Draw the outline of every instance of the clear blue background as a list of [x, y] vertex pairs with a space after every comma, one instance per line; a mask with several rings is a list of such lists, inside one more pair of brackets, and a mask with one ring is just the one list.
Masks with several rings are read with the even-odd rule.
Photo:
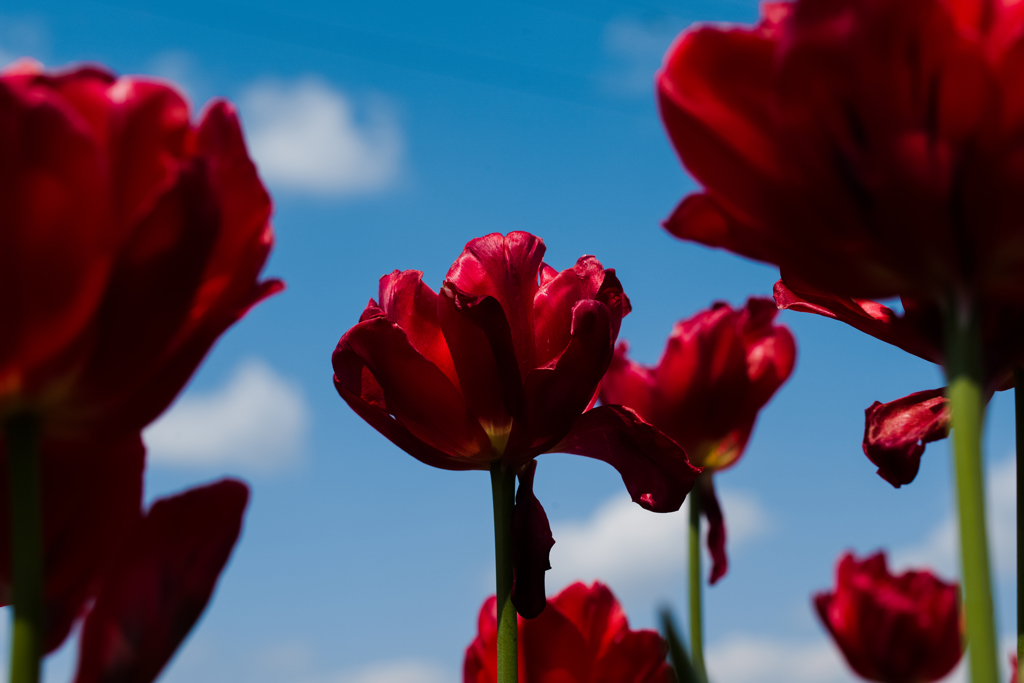
[[[357, 103], [382, 95], [396, 113], [405, 143], [401, 177], [393, 186], [373, 194], [334, 197], [275, 187], [277, 244], [266, 272], [286, 279], [288, 291], [259, 306], [218, 343], [187, 391], [202, 394], [222, 387], [242, 358], [256, 357], [300, 385], [310, 407], [310, 429], [300, 462], [275, 474], [251, 474], [243, 468], [151, 468], [146, 479], [149, 499], [232, 472], [249, 478], [254, 494], [243, 537], [202, 622], [162, 679], [168, 681], [356, 681], [364, 665], [405, 659], [431, 662], [455, 680], [483, 598], [493, 557], [488, 477], [485, 473], [449, 473], [425, 467], [400, 451], [359, 420], [337, 396], [331, 384], [330, 354], [341, 335], [356, 322], [380, 275], [393, 269], [420, 268], [434, 289], [466, 240], [486, 233], [528, 230], [546, 239], [548, 262], [561, 270], [588, 252], [616, 269], [635, 308], [621, 329], [638, 360], [656, 362], [672, 323], [720, 299], [741, 305], [748, 295], [770, 295], [777, 270], [671, 238], [658, 224], [693, 186], [663, 134], [649, 83], [672, 34], [695, 20], [754, 21], [756, 3], [743, 1], [649, 2], [306, 2], [75, 2], [6, 0], [0, 12], [0, 50], [7, 55], [31, 54], [51, 66], [92, 59], [123, 73], [151, 73], [170, 56], [187, 66], [185, 82], [197, 104], [214, 95], [239, 99], [253, 82], [316, 77]], [[707, 638], [712, 647], [735, 633], [806, 644], [825, 638], [810, 611], [810, 594], [831, 584], [834, 559], [845, 549], [905, 548], [922, 542], [949, 513], [952, 494], [947, 444], [929, 445], [918, 481], [898, 492], [879, 478], [860, 450], [865, 406], [943, 384], [939, 369], [832, 321], [786, 312], [779, 317], [796, 335], [800, 353], [794, 376], [763, 413], [743, 462], [719, 478], [720, 486], [753, 494], [770, 516], [769, 531], [734, 554], [730, 575], [707, 593]], [[553, 523], [585, 519], [623, 487], [615, 472], [603, 464], [558, 454], [541, 458], [536, 489]], [[999, 395], [989, 411], [988, 454], [998, 463], [1012, 450], [1012, 395]], [[1002, 580], [997, 606], [1002, 632], [1013, 633], [1015, 586]], [[648, 32], [652, 45], [622, 49], [609, 37], [616, 26], [636, 26]], [[69, 680], [74, 654], [68, 647], [49, 668], [48, 682]], [[683, 613], [685, 580], [681, 573], [662, 596]], [[652, 611], [626, 604], [634, 625], [653, 626]]]

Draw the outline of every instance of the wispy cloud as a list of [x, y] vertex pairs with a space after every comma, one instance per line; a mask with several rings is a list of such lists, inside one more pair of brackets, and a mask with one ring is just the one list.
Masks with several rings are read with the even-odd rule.
[[[1000, 577], [1013, 577], [1016, 573], [1016, 467], [1015, 457], [1009, 457], [991, 467], [987, 476], [988, 520], [989, 539], [993, 562], [994, 573]], [[931, 567], [948, 577], [958, 575], [958, 525], [952, 512], [933, 528], [922, 542], [893, 553], [893, 565], [897, 567]]]
[[404, 148], [403, 136], [392, 106], [380, 97], [371, 97], [358, 108], [352, 98], [319, 79], [310, 77], [295, 82], [265, 81], [253, 85], [243, 94], [240, 105], [250, 150], [264, 179], [272, 186], [315, 195], [351, 195], [375, 193], [392, 187], [400, 178]]
[[259, 472], [276, 471], [293, 463], [301, 456], [309, 419], [306, 400], [296, 384], [281, 377], [262, 361], [250, 360], [241, 364], [223, 388], [204, 394], [187, 393], [143, 433], [151, 462], [171, 467], [238, 467]]
[[446, 673], [442, 668], [431, 662], [416, 660], [399, 660], [397, 661], [373, 663], [355, 670], [309, 680], [303, 680], [302, 683], [447, 683], [452, 680], [451, 675]]
[[606, 25], [604, 32], [604, 43], [605, 51], [611, 61], [611, 66], [603, 75], [603, 83], [609, 92], [622, 96], [651, 96], [654, 86], [654, 74], [660, 66], [664, 54], [680, 30], [685, 26], [684, 22], [667, 18], [653, 22], [643, 22], [632, 19], [617, 19]]
[[835, 646], [824, 638], [806, 642], [791, 640], [782, 640], [764, 636], [734, 635], [717, 642], [708, 648], [707, 654], [709, 678], [718, 683], [852, 683], [855, 679], [850, 673]]
[[[548, 574], [547, 583], [552, 590], [577, 580], [601, 580], [618, 592], [634, 592], [640, 586], [650, 596], [667, 594], [686, 566], [687, 503], [679, 512], [666, 514], [650, 513], [631, 502], [627, 495], [614, 497], [597, 509], [591, 518], [581, 522], [568, 522], [554, 525], [553, 532], [556, 542], [551, 554], [552, 569]], [[766, 532], [769, 528], [768, 514], [753, 495], [744, 492], [725, 490], [720, 492], [728, 531], [729, 550], [733, 551], [748, 541]]]

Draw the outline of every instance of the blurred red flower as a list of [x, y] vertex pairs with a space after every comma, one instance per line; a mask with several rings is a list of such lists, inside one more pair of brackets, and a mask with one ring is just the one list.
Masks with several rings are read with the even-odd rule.
[[627, 358], [628, 344], [621, 342], [600, 388], [601, 403], [626, 405], [673, 439], [685, 450], [693, 464], [705, 470], [699, 481], [702, 509], [709, 521], [708, 543], [714, 562], [710, 580], [713, 584], [727, 572], [724, 523], [711, 475], [732, 465], [742, 456], [759, 412], [794, 369], [796, 351], [794, 339], [786, 327], [772, 323], [778, 311], [771, 299], [751, 298], [743, 308], [735, 310], [725, 303], [716, 303], [713, 307], [675, 325], [657, 367], [645, 367]]
[[[142, 510], [144, 448], [138, 434], [112, 442], [87, 444], [44, 441], [41, 450], [41, 482], [43, 491], [45, 652], [52, 652], [64, 642], [74, 621], [85, 615], [78, 683], [113, 680], [146, 683], [154, 679], [201, 614], [238, 537], [248, 497], [247, 485], [230, 479], [156, 501], [147, 512]], [[9, 604], [11, 592], [9, 476], [6, 452], [0, 444], [0, 606]]]
[[838, 563], [835, 591], [818, 593], [813, 599], [819, 615], [854, 671], [866, 679], [886, 683], [925, 683], [943, 678], [954, 668], [962, 654], [962, 629], [956, 585], [943, 582], [927, 571], [909, 571], [893, 577], [887, 569], [885, 554], [880, 552], [861, 561], [848, 552]]
[[975, 302], [1024, 299], [1024, 205], [1018, 200], [1024, 193], [1024, 101], [1019, 84], [1024, 77], [1023, 7], [1016, 2], [973, 0], [803, 0], [793, 3], [765, 3], [761, 23], [753, 28], [696, 27], [683, 33], [667, 54], [656, 81], [663, 120], [681, 160], [705, 190], [684, 200], [665, 224], [675, 235], [779, 265], [787, 282], [791, 276], [828, 291], [847, 296], [883, 298], [902, 294], [941, 304], [954, 295]]
[[[354, 411], [396, 445], [428, 465], [451, 470], [488, 469], [495, 460], [520, 475], [520, 493], [513, 522], [518, 557], [513, 598], [520, 614], [533, 614], [544, 608], [543, 576], [551, 541], [547, 519], [532, 493], [532, 459], [545, 452], [573, 453], [604, 460], [618, 470], [635, 503], [655, 511], [678, 510], [700, 470], [691, 466], [682, 448], [630, 410], [616, 405], [593, 408], [599, 384], [611, 360], [622, 317], [631, 307], [613, 270], [604, 268], [593, 256], [582, 256], [573, 268], [558, 272], [543, 262], [543, 240], [523, 231], [505, 235], [493, 234], [470, 241], [448, 272], [439, 295], [422, 282], [421, 271], [396, 271], [380, 278], [379, 303], [371, 298], [358, 323], [341, 338], [333, 355], [336, 390]], [[521, 592], [527, 584], [533, 588], [528, 597]]]
[[[596, 582], [590, 586], [579, 583], [572, 584], [548, 602], [548, 607], [539, 618], [528, 620], [519, 618], [519, 683], [537, 683], [548, 681], [563, 683], [672, 683], [675, 679], [672, 669], [665, 661], [667, 646], [656, 632], [648, 630], [631, 631], [620, 606], [606, 585]], [[478, 618], [478, 635], [465, 652], [463, 683], [496, 683], [496, 648], [497, 636], [496, 601], [494, 595], [485, 601]]]
[[1019, 677], [1018, 668], [1018, 657], [1017, 653], [1011, 653], [1010, 657], [1011, 669], [1011, 678], [1010, 683], [1018, 683], [1018, 675]]
[[222, 100], [210, 104], [196, 126], [189, 123], [189, 107], [178, 92], [162, 82], [134, 77], [119, 78], [95, 66], [45, 74], [34, 63], [20, 62], [0, 76], [0, 179], [0, 200], [6, 217], [0, 235], [0, 304], [6, 324], [0, 343], [0, 418], [26, 412], [39, 416], [45, 433], [68, 439], [93, 439], [102, 434], [127, 434], [143, 428], [171, 402], [218, 336], [258, 301], [281, 288], [281, 282], [257, 280], [274, 240], [269, 221], [271, 203], [246, 152], [234, 107]]
[[925, 444], [947, 437], [951, 426], [951, 417], [948, 400], [944, 396], [944, 388], [915, 393], [885, 404], [876, 401], [865, 412], [865, 433], [863, 441], [864, 454], [878, 467], [878, 474], [896, 488], [912, 482], [918, 471]]

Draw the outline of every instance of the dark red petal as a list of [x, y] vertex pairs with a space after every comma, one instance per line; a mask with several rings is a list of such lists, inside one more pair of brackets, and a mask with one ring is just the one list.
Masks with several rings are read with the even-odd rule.
[[557, 610], [577, 627], [596, 654], [605, 650], [623, 634], [628, 632], [628, 621], [620, 605], [608, 587], [603, 583], [595, 582], [590, 586], [577, 582], [562, 590], [552, 601]]
[[524, 408], [523, 386], [510, 327], [498, 300], [490, 296], [473, 296], [462, 293], [450, 281], [443, 286], [438, 302], [438, 315], [467, 403], [491, 433], [508, 434], [513, 416], [521, 416]]
[[236, 480], [225, 480], [155, 502], [133, 536], [123, 548], [105, 579], [95, 604], [84, 624], [76, 683], [149, 683], [157, 677], [203, 611], [238, 538], [248, 497], [248, 486]]
[[570, 341], [574, 306], [579, 300], [596, 298], [605, 277], [605, 271], [600, 262], [593, 256], [582, 256], [572, 268], [566, 269], [546, 282], [537, 292], [534, 300], [536, 365], [543, 366], [553, 360], [563, 351]]
[[728, 560], [726, 552], [726, 529], [723, 515], [720, 504], [717, 498], [712, 476], [708, 474], [698, 480], [701, 510], [708, 522], [707, 546], [712, 559], [712, 567], [709, 582], [712, 586], [728, 572]]
[[496, 596], [489, 596], [482, 605], [478, 618], [478, 631], [476, 637], [466, 650], [463, 668], [463, 683], [497, 683], [497, 673], [496, 669], [497, 655], [497, 633]]
[[600, 397], [603, 404], [616, 404], [628, 406], [647, 420], [651, 418], [653, 411], [654, 377], [649, 369], [628, 358], [629, 344], [625, 340], [617, 344], [613, 358], [600, 386]]
[[[94, 596], [100, 577], [118, 549], [140, 520], [144, 458], [144, 448], [138, 434], [109, 443], [64, 442], [47, 439], [41, 444], [41, 464], [44, 540], [46, 629], [44, 651], [49, 652], [60, 646], [88, 601]], [[0, 594], [1, 604], [8, 604], [10, 585], [10, 504], [7, 460], [0, 443]]]
[[690, 464], [683, 449], [628, 408], [621, 406], [601, 406], [586, 412], [577, 420], [569, 434], [550, 451], [578, 454], [604, 461], [613, 466], [620, 474], [634, 502], [649, 510], [657, 512], [671, 512], [679, 509], [701, 471]]
[[878, 474], [896, 488], [913, 481], [918, 471], [925, 444], [944, 438], [948, 435], [951, 425], [951, 413], [948, 399], [944, 397], [945, 388], [918, 392], [885, 404], [876, 401], [865, 412], [865, 430], [863, 444], [864, 453], [878, 468]]
[[934, 339], [929, 330], [920, 329], [898, 317], [892, 310], [873, 301], [833, 295], [806, 284], [780, 280], [774, 286], [774, 298], [779, 308], [811, 313], [839, 320], [863, 332], [931, 362], [942, 363], [942, 338]]
[[534, 299], [539, 287], [539, 279], [545, 247], [541, 239], [526, 232], [512, 232], [505, 236], [495, 233], [469, 241], [448, 272], [445, 282], [451, 282], [459, 291], [472, 296], [489, 296], [495, 298], [501, 306], [510, 327], [521, 376], [525, 378], [528, 372], [536, 366], [534, 359]]
[[[379, 308], [388, 319], [404, 331], [413, 347], [445, 373], [455, 386], [459, 387], [458, 378], [438, 318], [438, 296], [422, 280], [422, 272], [413, 270], [401, 271], [396, 270], [381, 277], [379, 283]], [[364, 312], [362, 320], [368, 315]]]
[[669, 664], [665, 661], [667, 650], [665, 642], [657, 632], [649, 630], [625, 632], [614, 644], [610, 646], [595, 664], [595, 670], [600, 674], [591, 680], [595, 683], [675, 683], [676, 678]]
[[673, 235], [682, 239], [691, 240], [709, 246], [728, 250], [762, 262], [777, 263], [780, 259], [776, 246], [770, 236], [764, 235], [750, 229], [730, 216], [707, 194], [692, 194], [684, 199], [676, 208], [670, 216], [663, 221], [663, 227]]
[[486, 434], [468, 408], [465, 400], [443, 372], [417, 352], [409, 343], [403, 331], [386, 319], [377, 317], [357, 324], [342, 337], [333, 356], [336, 388], [354, 410], [398, 446], [428, 464], [449, 469], [486, 468], [491, 456], [491, 446]]
[[533, 481], [537, 462], [531, 459], [518, 474], [519, 483], [512, 520], [513, 563], [514, 569], [511, 599], [518, 613], [524, 618], [533, 619], [543, 612], [546, 605], [545, 572], [551, 568], [549, 557], [550, 550], [555, 543], [545, 511], [533, 492]]
[[567, 433], [575, 421], [591, 402], [613, 355], [613, 340], [609, 308], [596, 300], [583, 300], [576, 303], [573, 311], [572, 338], [560, 356], [546, 367], [534, 369], [528, 376], [525, 385], [527, 415], [525, 420], [516, 422], [508, 449], [517, 454], [521, 451], [530, 456], [546, 451]]
[[578, 626], [558, 609], [554, 599], [536, 619], [519, 620], [520, 681], [589, 681], [594, 665], [595, 651]]

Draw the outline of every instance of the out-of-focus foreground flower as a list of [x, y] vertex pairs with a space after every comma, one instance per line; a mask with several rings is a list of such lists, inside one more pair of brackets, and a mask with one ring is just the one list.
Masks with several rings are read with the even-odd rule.
[[543, 575], [552, 541], [547, 519], [532, 491], [533, 459], [544, 452], [574, 453], [603, 460], [618, 470], [635, 503], [655, 511], [678, 510], [700, 470], [691, 466], [682, 448], [630, 410], [619, 406], [593, 407], [600, 381], [611, 361], [620, 323], [631, 307], [614, 272], [590, 256], [581, 257], [573, 268], [558, 272], [543, 262], [544, 243], [524, 231], [506, 235], [493, 234], [470, 241], [449, 271], [438, 295], [422, 282], [421, 271], [396, 271], [380, 279], [379, 300], [370, 300], [357, 325], [343, 335], [333, 355], [335, 387], [351, 408], [391, 441], [426, 464], [451, 470], [489, 469], [495, 464], [521, 478], [512, 524], [516, 561], [515, 605], [521, 614], [533, 616], [544, 608]]
[[601, 386], [602, 403], [626, 405], [673, 439], [685, 450], [693, 464], [705, 470], [698, 480], [701, 511], [709, 521], [708, 543], [714, 563], [709, 582], [714, 583], [727, 572], [726, 537], [724, 520], [714, 488], [712, 475], [734, 464], [742, 456], [760, 410], [791, 373], [795, 360], [795, 342], [787, 327], [772, 324], [778, 309], [770, 299], [752, 298], [738, 311], [722, 302], [675, 325], [657, 367], [645, 367], [627, 358], [628, 345], [621, 341]]
[[954, 668], [962, 655], [962, 634], [957, 585], [941, 581], [928, 571], [910, 571], [894, 576], [888, 572], [884, 553], [880, 552], [863, 560], [858, 560], [850, 553], [843, 556], [837, 566], [835, 590], [817, 594], [813, 599], [819, 615], [852, 668], [862, 677], [882, 683], [925, 683], [943, 678]]
[[[572, 584], [548, 601], [548, 607], [536, 620], [519, 619], [519, 682], [524, 683], [555, 681], [562, 683], [672, 683], [675, 679], [671, 668], [666, 662], [667, 647], [658, 633], [648, 630], [632, 631], [620, 606], [607, 586], [596, 582], [590, 586], [580, 583]], [[495, 683], [497, 679], [495, 664], [496, 654], [496, 601], [493, 596], [485, 601], [478, 618], [478, 635], [465, 652], [463, 683]]]
[[23, 413], [37, 416], [46, 435], [92, 439], [102, 434], [130, 434], [149, 423], [172, 401], [218, 336], [258, 301], [281, 288], [280, 281], [257, 279], [273, 243], [270, 201], [247, 154], [233, 106], [221, 100], [209, 105], [196, 126], [190, 123], [188, 105], [177, 91], [160, 81], [116, 76], [97, 67], [45, 73], [31, 62], [20, 62], [0, 76], [0, 177], [0, 201], [5, 217], [0, 236], [0, 257], [3, 261], [0, 304], [6, 319], [0, 346], [0, 419]]

